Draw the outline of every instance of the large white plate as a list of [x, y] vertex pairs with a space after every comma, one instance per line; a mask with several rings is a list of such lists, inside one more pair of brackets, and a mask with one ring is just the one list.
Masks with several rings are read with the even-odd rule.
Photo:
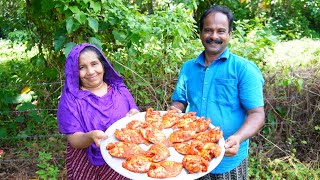
[[[122, 162], [124, 162], [124, 159], [111, 156], [106, 149], [106, 147], [109, 143], [119, 141], [114, 135], [115, 129], [120, 129], [126, 127], [126, 124], [132, 120], [140, 120], [145, 121], [145, 112], [141, 112], [131, 117], [125, 117], [121, 119], [116, 122], [106, 130], [106, 134], [109, 135], [107, 139], [101, 141], [100, 149], [103, 157], [107, 164], [113, 169], [120, 174], [128, 178], [133, 179], [141, 180], [141, 179], [145, 180], [149, 179], [155, 180], [158, 178], [152, 178], [148, 177], [147, 173], [135, 173], [128, 170], [122, 167]], [[211, 160], [207, 172], [189, 174], [186, 169], [183, 168], [182, 172], [176, 177], [166, 179], [170, 180], [175, 180], [180, 179], [187, 180], [196, 179], [201, 177], [207, 174], [213, 170], [221, 161], [224, 155], [225, 151], [224, 145], [225, 141], [222, 137], [218, 143], [221, 148], [221, 152], [220, 156]], [[171, 160], [181, 162], [184, 156], [176, 151], [173, 147], [169, 147], [170, 155], [166, 160]], [[169, 129], [164, 129], [162, 132], [168, 137], [173, 131], [171, 128]], [[139, 145], [146, 151], [151, 145], [147, 146], [143, 144]], [[159, 111], [163, 114], [167, 111]], [[211, 129], [213, 126], [211, 123], [210, 125]]]

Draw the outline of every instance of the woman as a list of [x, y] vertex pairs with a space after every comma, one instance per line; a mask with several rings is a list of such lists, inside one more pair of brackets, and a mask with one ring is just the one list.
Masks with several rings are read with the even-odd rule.
[[78, 45], [72, 49], [66, 60], [65, 72], [66, 78], [64, 88], [58, 107], [58, 123], [60, 131], [66, 135], [68, 141], [66, 162], [68, 179], [120, 179], [125, 178], [111, 169], [105, 162], [101, 154], [99, 146], [101, 140], [107, 138], [104, 132], [109, 127], [115, 122], [127, 115], [132, 115], [139, 112], [137, 107], [131, 94], [124, 84], [121, 76], [115, 71], [111, 65], [103, 55], [101, 51], [91, 44], [85, 43]]

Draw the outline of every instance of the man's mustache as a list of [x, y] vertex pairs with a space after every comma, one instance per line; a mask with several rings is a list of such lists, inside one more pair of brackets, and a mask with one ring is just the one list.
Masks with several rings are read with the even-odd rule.
[[224, 42], [220, 39], [214, 39], [216, 40], [209, 38], [208, 37], [205, 41], [206, 43], [211, 44], [213, 42], [217, 44], [221, 44]]

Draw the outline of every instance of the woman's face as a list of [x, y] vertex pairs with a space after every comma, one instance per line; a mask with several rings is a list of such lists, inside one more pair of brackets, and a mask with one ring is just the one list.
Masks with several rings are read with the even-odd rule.
[[103, 82], [104, 70], [103, 66], [99, 60], [97, 55], [95, 52], [91, 51], [85, 51], [80, 54], [79, 59], [79, 76], [81, 83], [82, 87], [86, 89], [93, 89], [100, 86]]

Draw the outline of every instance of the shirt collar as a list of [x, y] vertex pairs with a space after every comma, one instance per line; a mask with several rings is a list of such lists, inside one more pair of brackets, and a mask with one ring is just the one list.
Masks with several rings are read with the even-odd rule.
[[[229, 48], [226, 48], [223, 53], [219, 56], [220, 57], [215, 60], [216, 61], [223, 60], [227, 60], [230, 55], [230, 51]], [[201, 66], [205, 66], [205, 65], [204, 50], [196, 59], [195, 57], [195, 62], [200, 64]]]

